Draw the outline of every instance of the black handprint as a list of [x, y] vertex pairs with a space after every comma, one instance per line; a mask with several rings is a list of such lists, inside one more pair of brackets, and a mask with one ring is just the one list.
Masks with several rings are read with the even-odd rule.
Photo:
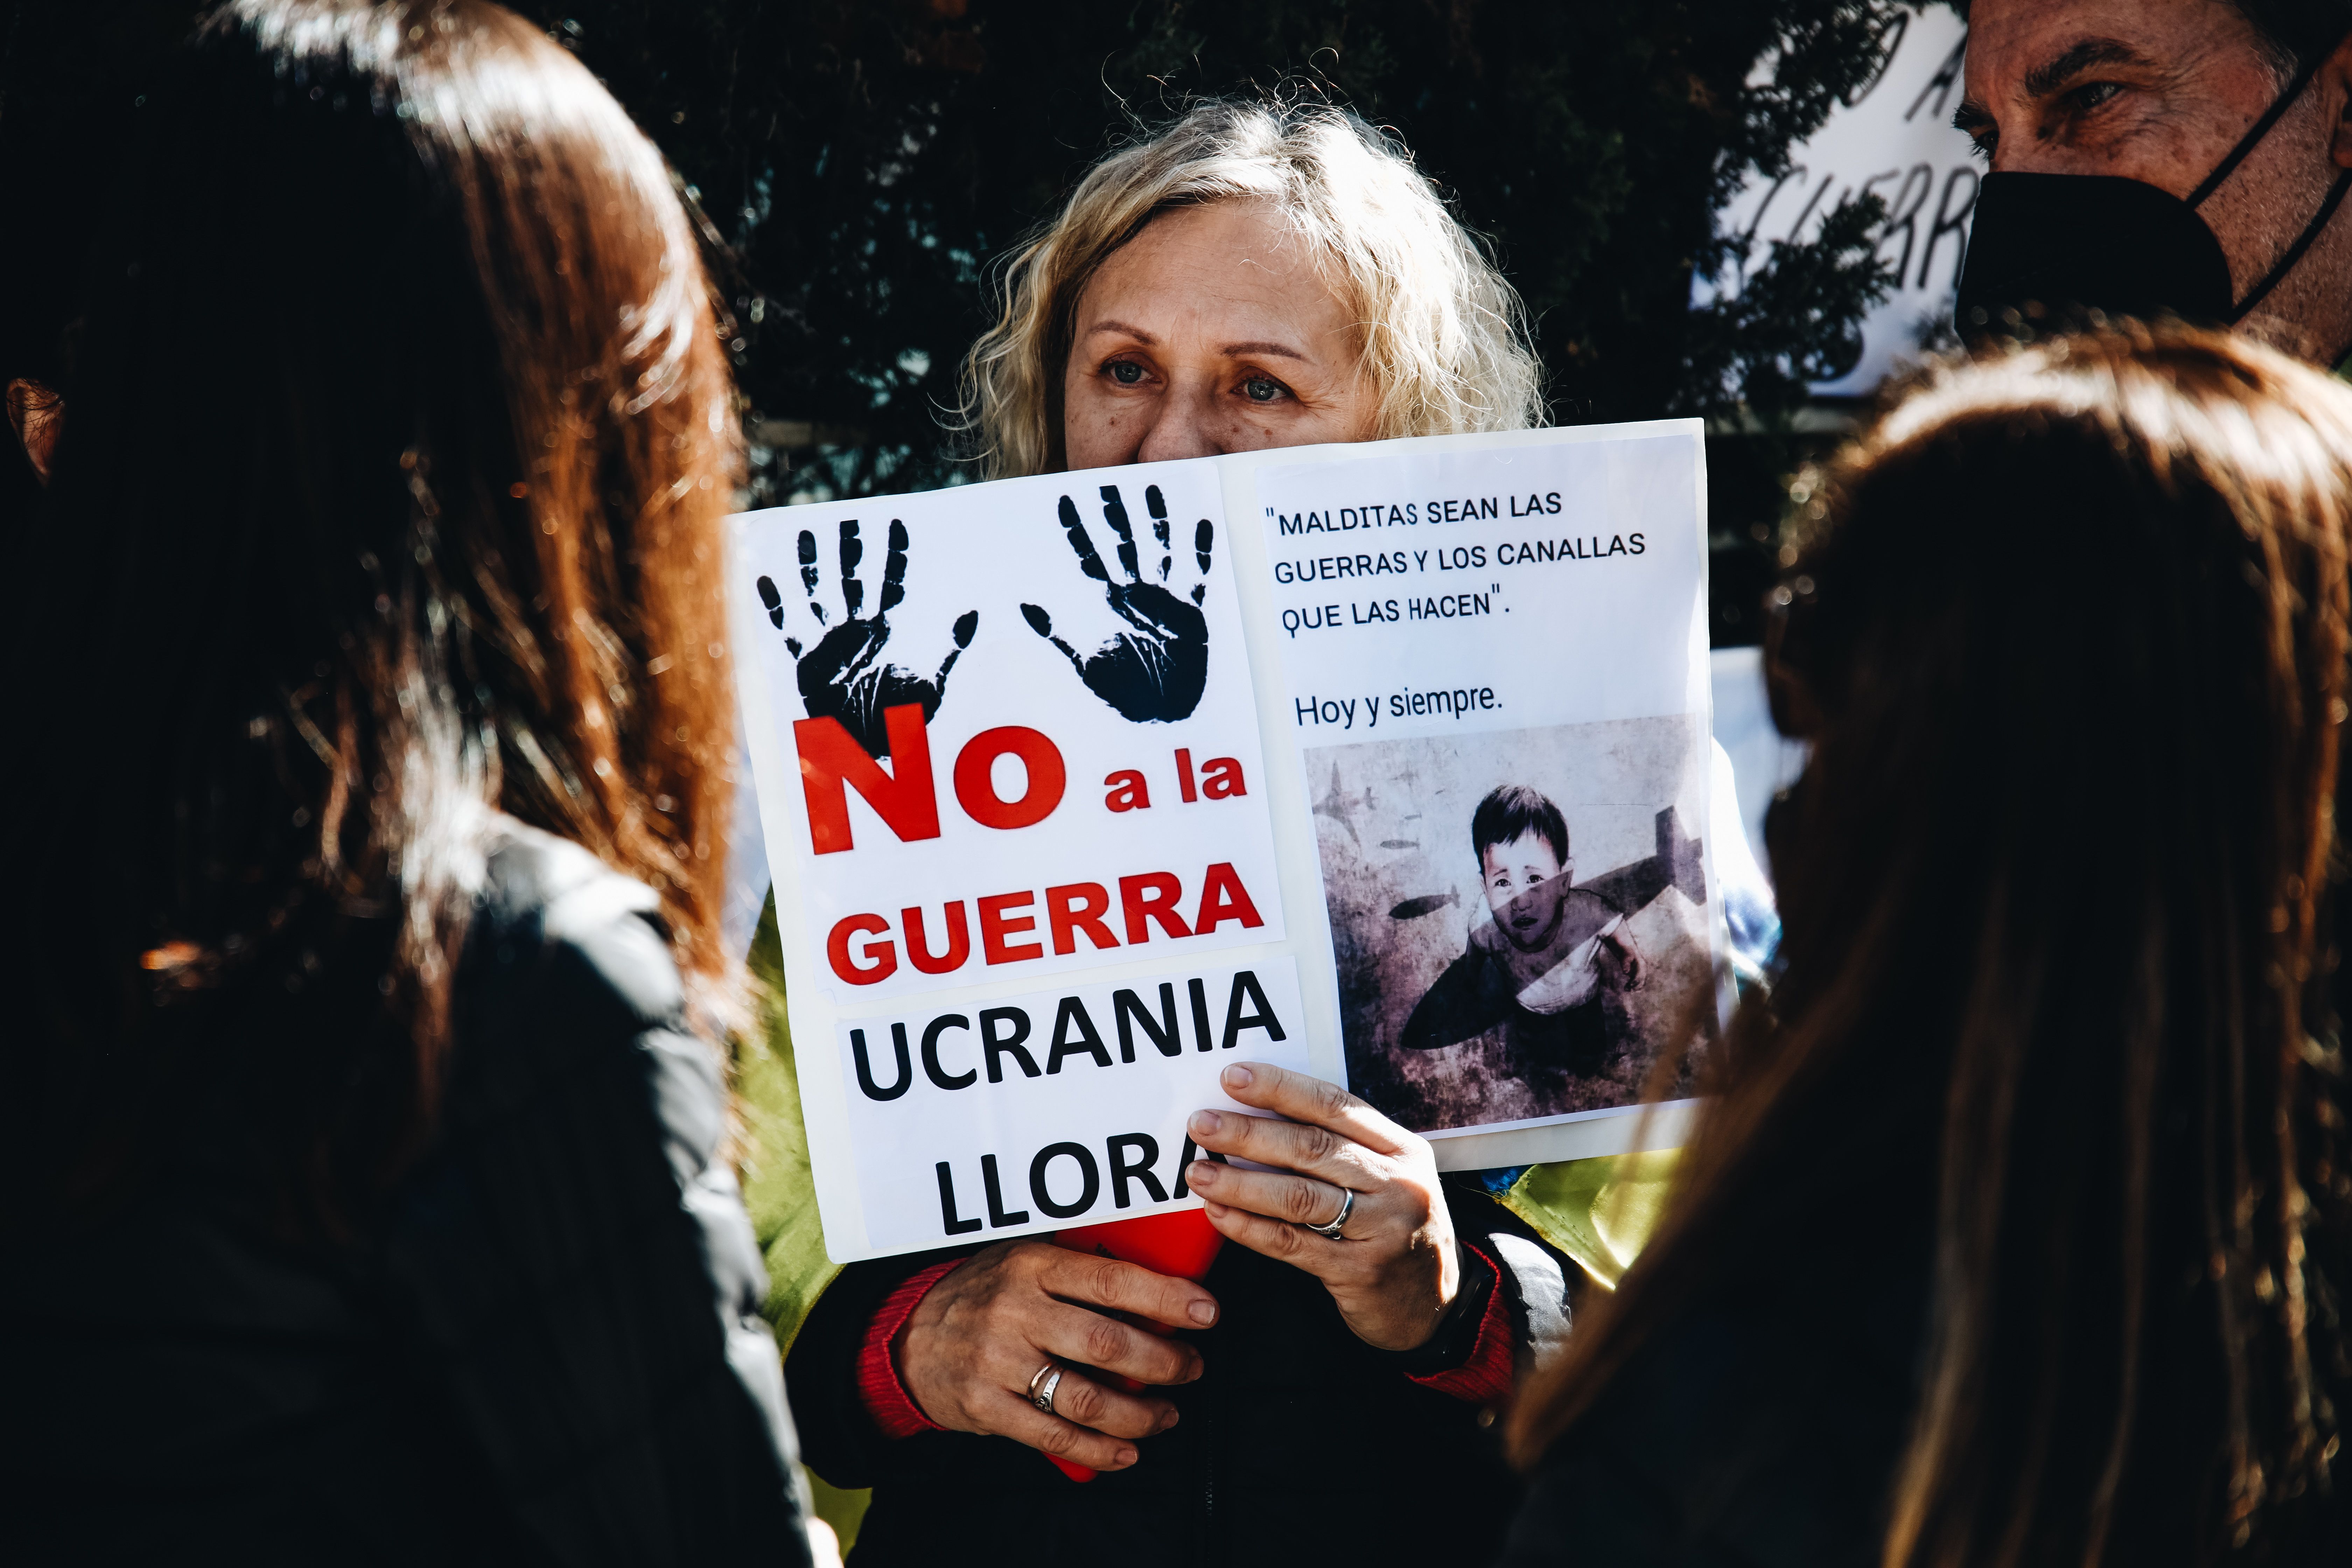
[[[1061, 498], [1058, 511], [1066, 537], [1087, 575], [1105, 584], [1107, 605], [1134, 629], [1115, 635], [1090, 654], [1083, 656], [1054, 633], [1051, 616], [1040, 606], [1024, 603], [1022, 612], [1030, 626], [1067, 657], [1088, 689], [1130, 721], [1174, 721], [1189, 717], [1203, 694], [1208, 668], [1208, 627], [1202, 608], [1207, 584], [1196, 582], [1186, 599], [1165, 586], [1173, 561], [1167, 506], [1158, 486], [1148, 486], [1144, 495], [1155, 538], [1162, 551], [1157, 583], [1145, 581], [1139, 561], [1136, 539], [1118, 488], [1100, 488], [1105, 520], [1118, 538], [1118, 556], [1128, 581], [1114, 582], [1068, 496]], [[1197, 569], [1205, 575], [1211, 565], [1213, 527], [1205, 518], [1195, 525], [1193, 549]]]
[[[904, 599], [908, 535], [901, 521], [890, 522], [888, 552], [875, 615], [862, 618], [865, 588], [855, 573], [864, 552], [856, 519], [839, 525], [840, 594], [845, 618], [823, 635], [804, 654], [800, 638], [787, 635], [785, 645], [798, 662], [798, 682], [808, 716], [836, 718], [868, 753], [878, 760], [890, 754], [884, 714], [891, 707], [919, 702], [927, 721], [936, 715], [951, 668], [976, 632], [978, 612], [967, 612], [952, 625], [953, 645], [933, 678], [882, 659], [891, 631], [887, 615]], [[803, 530], [797, 538], [800, 573], [810, 612], [820, 627], [828, 625], [828, 612], [819, 598], [818, 545], [813, 531]], [[773, 626], [783, 627], [786, 605], [772, 579], [763, 575], [755, 584]]]

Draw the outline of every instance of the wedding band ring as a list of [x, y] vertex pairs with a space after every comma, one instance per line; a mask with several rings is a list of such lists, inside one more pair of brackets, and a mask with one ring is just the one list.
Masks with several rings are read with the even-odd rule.
[[1355, 1190], [1342, 1188], [1343, 1199], [1340, 1208], [1333, 1219], [1327, 1224], [1304, 1226], [1307, 1229], [1331, 1240], [1344, 1240], [1343, 1228], [1351, 1213], [1356, 1195]]
[[1064, 1371], [1055, 1363], [1048, 1360], [1030, 1380], [1027, 1397], [1041, 1411], [1049, 1415], [1055, 1415], [1054, 1402]]

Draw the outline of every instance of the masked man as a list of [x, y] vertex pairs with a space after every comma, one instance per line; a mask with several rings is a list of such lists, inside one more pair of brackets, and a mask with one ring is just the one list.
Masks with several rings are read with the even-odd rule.
[[2223, 323], [2308, 360], [2334, 365], [2352, 346], [2352, 0], [1976, 0], [1970, 5], [1965, 100], [1955, 120], [1990, 163], [1975, 214], [1957, 316], [1963, 337], [2003, 325], [2007, 310], [2078, 306], [2146, 317], [2168, 310], [2190, 321]]

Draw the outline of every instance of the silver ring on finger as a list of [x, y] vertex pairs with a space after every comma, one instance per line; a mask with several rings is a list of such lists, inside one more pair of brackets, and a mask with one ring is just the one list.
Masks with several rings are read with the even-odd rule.
[[1037, 1409], [1048, 1415], [1055, 1415], [1055, 1398], [1065, 1371], [1056, 1363], [1049, 1360], [1030, 1381], [1027, 1395]]
[[1305, 1225], [1306, 1228], [1330, 1240], [1344, 1240], [1343, 1228], [1350, 1215], [1357, 1194], [1353, 1189], [1341, 1188], [1342, 1203], [1336, 1215], [1328, 1223], [1318, 1225]]

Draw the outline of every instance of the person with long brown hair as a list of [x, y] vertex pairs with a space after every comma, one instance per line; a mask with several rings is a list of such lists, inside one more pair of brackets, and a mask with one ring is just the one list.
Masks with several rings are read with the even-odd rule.
[[586, 70], [522, 18], [481, 0], [233, 0], [203, 19], [151, 119], [61, 414], [43, 524], [16, 565], [12, 668], [43, 674], [19, 690], [3, 828], [17, 910], [0, 960], [18, 1007], [5, 1049], [6, 1391], [0, 1534], [10, 1560], [471, 1563], [807, 1560], [800, 1480], [755, 1244], [728, 1160], [721, 1043], [746, 1010], [717, 925], [733, 740], [731, 678], [719, 605], [720, 531], [738, 459], [730, 384], [694, 237], [659, 155]]
[[[1843, 455], [1822, 517], [1790, 571], [1773, 663], [1779, 716], [1814, 750], [1774, 832], [1785, 969], [1769, 999], [1742, 1008], [1660, 1234], [1515, 1409], [1510, 1439], [1534, 1478], [1506, 1563], [1768, 1562], [1950, 1565], [2346, 1562], [2347, 1197], [2329, 883], [2340, 859], [2333, 808], [2346, 714], [2352, 391], [2265, 349], [2214, 333], [2136, 328], [1999, 351], [1932, 373]], [[1785, 1239], [1800, 1226], [1812, 1239], [1796, 1273]]]

